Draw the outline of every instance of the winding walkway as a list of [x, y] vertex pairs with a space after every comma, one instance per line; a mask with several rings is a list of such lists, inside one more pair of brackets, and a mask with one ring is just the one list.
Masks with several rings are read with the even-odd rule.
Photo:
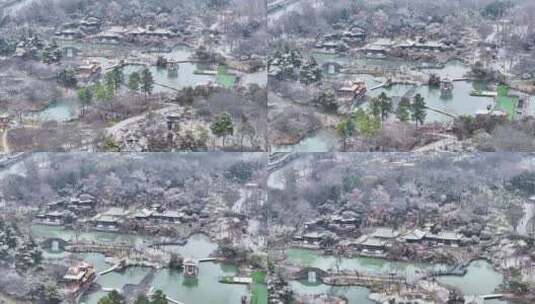
[[123, 264], [120, 263], [118, 263], [114, 265], [108, 269], [105, 270], [98, 273], [99, 276], [101, 276], [114, 271], [117, 269], [118, 269], [122, 267], [121, 265]]
[[[144, 112], [144, 113], [131, 117], [119, 122], [112, 126], [105, 129], [105, 133], [115, 138], [115, 136], [119, 134], [124, 129], [145, 119], [146, 119], [148, 112]], [[168, 104], [166, 107], [153, 111], [150, 113], [161, 114], [163, 115], [169, 112], [176, 111], [180, 110], [182, 108], [176, 104]]]
[[458, 139], [454, 136], [453, 135], [436, 133], [437, 134], [428, 134], [431, 135], [439, 136], [443, 137], [443, 139], [436, 141], [424, 146], [414, 149], [413, 152], [418, 152], [439, 151], [447, 149], [444, 147], [447, 147], [457, 143]]

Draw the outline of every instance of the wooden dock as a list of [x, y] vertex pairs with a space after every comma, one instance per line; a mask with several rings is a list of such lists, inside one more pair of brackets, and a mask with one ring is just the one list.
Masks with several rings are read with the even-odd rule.
[[454, 119], [457, 118], [458, 115], [436, 108], [427, 105], [426, 108], [435, 112], [445, 115]]
[[385, 87], [389, 86], [390, 84], [391, 86], [391, 82], [387, 81], [384, 82], [369, 89], [371, 91]]
[[482, 97], [495, 97], [497, 96], [497, 92], [489, 91], [481, 91], [473, 90], [475, 91], [471, 91], [470, 94], [471, 96]]
[[120, 269], [122, 269], [124, 266], [125, 265], [121, 262], [118, 263], [114, 265], [110, 268], [105, 270], [98, 273], [98, 276], [101, 276], [114, 271]]
[[202, 75], [213, 76], [217, 75], [218, 72], [214, 70], [197, 70], [193, 72], [195, 73], [194, 74], [198, 75]]
[[222, 261], [225, 259], [223, 258], [213, 257], [209, 257], [207, 258], [203, 258], [198, 260], [199, 263], [206, 262], [211, 262]]
[[219, 279], [219, 282], [225, 284], [238, 284], [249, 285], [253, 283], [253, 279], [249, 277], [245, 277], [229, 276], [224, 276]]

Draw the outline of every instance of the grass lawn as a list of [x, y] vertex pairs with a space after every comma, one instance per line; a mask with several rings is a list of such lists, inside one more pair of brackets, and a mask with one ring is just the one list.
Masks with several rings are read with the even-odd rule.
[[221, 276], [220, 282], [223, 283], [233, 283], [233, 276], [223, 276], [222, 278]]
[[518, 101], [518, 99], [514, 97], [504, 96], [497, 96], [496, 101], [495, 110], [500, 110], [506, 112], [509, 119], [513, 119], [515, 116], [515, 111], [517, 107]]
[[232, 87], [236, 83], [237, 77], [237, 76], [228, 73], [227, 71], [227, 67], [221, 64], [218, 68], [216, 78], [216, 82], [220, 85], [226, 88], [228, 88]]
[[266, 274], [265, 273], [260, 271], [257, 271], [252, 273], [253, 283], [251, 304], [267, 304], [268, 293], [266, 284], [265, 279]]

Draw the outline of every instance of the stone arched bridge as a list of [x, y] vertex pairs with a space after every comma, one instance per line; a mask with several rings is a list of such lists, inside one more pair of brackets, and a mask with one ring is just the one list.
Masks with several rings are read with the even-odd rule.
[[319, 268], [313, 267], [306, 267], [290, 274], [291, 279], [296, 280], [307, 280], [309, 276], [310, 273], [315, 273], [315, 275], [316, 279], [321, 281], [325, 276], [326, 278], [329, 274], [328, 272]]
[[40, 244], [42, 248], [47, 249], [53, 249], [54, 246], [58, 246], [58, 249], [65, 250], [65, 249], [69, 244], [68, 242], [63, 239], [59, 238], [49, 238], [44, 240], [40, 243]]
[[343, 68], [343, 65], [338, 62], [332, 61], [327, 61], [329, 62], [324, 62], [321, 66], [321, 68], [325, 73], [334, 74], [340, 73]]
[[305, 267], [296, 269], [292, 268], [288, 269], [288, 275], [291, 280], [308, 280], [313, 279], [314, 281], [333, 286], [361, 286], [365, 287], [378, 286], [407, 285], [408, 283], [406, 278], [393, 274], [389, 274], [385, 275], [381, 274], [368, 274], [351, 271], [345, 271], [337, 272], [328, 271], [315, 267]]

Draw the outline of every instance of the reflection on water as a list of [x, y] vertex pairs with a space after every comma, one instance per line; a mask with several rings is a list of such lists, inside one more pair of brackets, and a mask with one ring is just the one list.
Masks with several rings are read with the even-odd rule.
[[95, 272], [100, 272], [110, 268], [112, 265], [108, 264], [105, 260], [105, 258], [104, 254], [98, 253], [83, 253], [74, 255], [87, 262], [95, 267]]
[[[219, 280], [221, 276], [237, 274], [237, 266], [208, 262], [200, 263], [200, 272], [197, 280], [185, 279], [181, 272], [162, 269], [157, 271], [151, 285], [155, 289], [161, 289], [170, 297], [185, 303], [210, 303], [217, 304], [240, 303], [241, 297], [250, 293], [245, 285], [220, 284]], [[96, 232], [92, 231], [78, 233], [55, 226], [32, 225], [31, 230], [34, 238], [60, 238], [68, 241], [74, 239], [107, 243], [120, 243], [125, 242], [138, 243], [155, 241], [152, 237], [136, 235], [125, 235], [117, 233]], [[121, 289], [127, 284], [138, 284], [151, 270], [145, 267], [129, 267], [123, 272], [112, 272], [98, 277], [96, 283], [105, 288]], [[204, 234], [192, 235], [185, 246], [163, 246], [163, 250], [175, 252], [187, 257], [204, 258], [210, 256], [217, 248], [217, 244], [213, 242]], [[112, 266], [106, 262], [106, 258], [103, 254], [97, 253], [70, 254], [66, 253], [47, 253], [44, 257], [54, 259], [65, 258], [69, 256], [74, 257], [92, 264], [98, 273]], [[83, 295], [80, 303], [97, 304], [99, 299], [106, 295], [102, 290]]]
[[276, 145], [272, 146], [272, 152], [327, 152], [335, 150], [339, 147], [340, 144], [338, 138], [335, 131], [330, 129], [321, 129], [308, 136], [302, 140], [298, 143], [293, 145]]
[[443, 268], [443, 265], [435, 265], [424, 263], [418, 263], [391, 261], [385, 259], [365, 257], [345, 258], [338, 258], [334, 256], [328, 256], [321, 255], [318, 251], [302, 249], [288, 249], [286, 253], [289, 263], [312, 267], [316, 267], [325, 270], [331, 269], [350, 270], [365, 273], [376, 274], [380, 275], [394, 273], [405, 277], [409, 279], [416, 277], [421, 272], [433, 269]]
[[[444, 276], [438, 278], [439, 282], [455, 287], [462, 291], [464, 295], [479, 295], [494, 294], [496, 289], [503, 281], [503, 275], [496, 271], [488, 261], [482, 260], [475, 260], [467, 267], [467, 274], [463, 276]], [[496, 300], [491, 301], [487, 301], [484, 303], [500, 303], [504, 304], [508, 301]]]
[[[451, 97], [445, 97], [441, 95], [440, 89], [436, 88], [431, 88], [427, 86], [420, 86], [415, 89], [414, 94], [420, 94], [428, 106], [444, 111], [453, 115], [474, 115], [479, 111], [486, 110], [488, 106], [494, 103], [493, 98], [489, 97], [480, 97], [470, 96], [470, 91], [480, 88], [485, 85], [479, 82], [461, 81], [455, 81], [454, 88]], [[390, 97], [400, 97], [415, 87], [411, 85], [394, 85], [388, 88], [382, 88], [377, 90], [371, 91], [370, 96], [377, 96], [384, 92]], [[438, 122], [449, 121], [453, 118], [432, 110], [428, 110], [425, 122]], [[368, 107], [367, 103], [361, 107]]]
[[[440, 89], [427, 86], [420, 86], [415, 89], [414, 94], [420, 94], [424, 99], [427, 105], [433, 108], [441, 110], [454, 115], [474, 115], [479, 111], [485, 110], [494, 103], [493, 98], [489, 97], [476, 97], [469, 94], [474, 90], [485, 90], [488, 83], [475, 81], [455, 81], [452, 94], [448, 97], [442, 96]], [[444, 68], [438, 69], [421, 69], [429, 74], [433, 73], [443, 77], [448, 77], [453, 79], [465, 77], [469, 69], [463, 62], [454, 60], [447, 63]], [[369, 96], [377, 96], [384, 92], [391, 97], [401, 97], [415, 87], [411, 85], [394, 85], [388, 88], [385, 88], [369, 91]], [[427, 110], [426, 122], [440, 122], [449, 121], [453, 118], [432, 110]], [[368, 79], [364, 78], [368, 87], [376, 85]], [[362, 106], [367, 108], [367, 103]]]
[[[138, 284], [145, 276], [150, 270], [149, 268], [137, 267], [131, 267], [121, 272], [112, 272], [102, 276], [98, 277], [96, 282], [103, 288], [108, 288], [119, 289], [123, 288], [127, 284]], [[83, 295], [80, 302], [88, 304], [97, 304], [100, 299], [108, 293], [101, 291], [98, 291]]]
[[447, 77], [451, 79], [457, 79], [466, 77], [466, 75], [471, 69], [460, 60], [451, 60], [443, 68], [437, 69], [423, 69], [421, 70], [429, 74], [436, 74], [442, 78]]
[[[420, 272], [435, 269], [443, 269], [444, 265], [436, 264], [403, 262], [391, 261], [382, 259], [362, 257], [350, 258], [339, 258], [332, 256], [328, 256], [321, 255], [318, 251], [302, 249], [287, 249], [286, 255], [290, 264], [298, 265], [308, 267], [316, 267], [325, 270], [333, 269], [348, 270], [353, 270], [361, 273], [384, 274], [395, 273], [407, 277], [409, 280]], [[464, 295], [482, 295], [495, 293], [495, 289], [503, 282], [503, 275], [496, 271], [494, 269], [490, 263], [484, 260], [475, 260], [468, 266], [466, 275], [462, 276], [443, 276], [438, 278], [438, 281], [449, 286], [460, 289]], [[315, 294], [331, 292], [337, 295], [344, 295], [350, 299], [349, 303], [366, 303], [369, 292], [364, 288], [355, 287], [345, 288], [334, 288], [321, 284], [309, 284], [305, 282], [292, 282], [292, 287], [297, 292], [301, 294]], [[499, 300], [485, 301], [485, 303], [502, 304], [506, 304], [506, 301]]]
[[[463, 81], [454, 81], [454, 87], [451, 97], [443, 97], [439, 89], [426, 86], [417, 86], [400, 84], [374, 90], [368, 90], [368, 97], [375, 97], [384, 92], [390, 97], [401, 97], [412, 90], [414, 94], [421, 94], [428, 106], [455, 116], [462, 115], [474, 115], [479, 111], [483, 111], [494, 104], [493, 98], [469, 96], [472, 91], [486, 89], [487, 82]], [[334, 130], [323, 129], [308, 136], [298, 143], [293, 145], [273, 146], [272, 151], [277, 152], [326, 152], [340, 149], [340, 141]], [[412, 65], [399, 60], [387, 59], [353, 59], [335, 54], [315, 53], [313, 55], [319, 65], [329, 62], [333, 62], [343, 65], [348, 65], [372, 68], [397, 68], [401, 65], [408, 66]], [[427, 74], [433, 73], [442, 77], [463, 78], [470, 68], [460, 61], [455, 60], [448, 62], [442, 69], [421, 69]], [[383, 77], [377, 77], [367, 74], [356, 74], [350, 75], [342, 74], [328, 75], [331, 79], [362, 79], [370, 89], [385, 81]], [[428, 109], [425, 122], [447, 122], [453, 120], [450, 116]], [[367, 101], [358, 106], [366, 109], [370, 105]]]
[[[154, 58], [161, 56], [173, 61], [178, 61], [178, 68], [176, 77], [170, 76], [167, 69], [154, 66], [149, 67], [154, 79], [155, 83], [160, 84], [154, 86], [154, 92], [157, 93], [163, 92], [168, 93], [173, 93], [186, 87], [194, 87], [216, 82], [216, 75], [199, 74], [200, 71], [211, 68], [192, 62], [186, 62], [192, 60], [195, 51], [187, 46], [177, 45], [170, 52], [150, 53]], [[43, 110], [33, 113], [28, 114], [29, 118], [36, 119], [40, 121], [55, 121], [62, 122], [78, 118], [80, 111], [80, 104], [76, 98], [69, 101], [61, 100], [52, 103]], [[255, 83], [262, 87], [267, 87], [267, 73], [264, 71], [247, 74], [243, 74], [242, 84], [246, 85]], [[80, 49], [91, 49], [93, 50], [101, 48], [109, 51], [121, 47], [114, 45], [85, 45], [76, 41], [60, 41], [61, 47], [74, 47]], [[111, 59], [104, 57], [93, 57], [87, 59], [98, 62], [101, 66], [104, 73], [114, 66], [118, 63], [118, 59]], [[141, 65], [126, 65], [123, 70], [126, 78], [134, 72], [140, 72], [145, 67]], [[219, 76], [223, 79], [233, 79], [234, 76], [230, 73], [226, 73]], [[229, 87], [233, 86], [224, 84]]]
[[[398, 96], [402, 96], [406, 94], [409, 91], [415, 87], [413, 85], [401, 84], [397, 84], [391, 86], [374, 90], [369, 91], [368, 94], [369, 96], [374, 97], [378, 96], [383, 92], [388, 95], [387, 96], [391, 97]], [[371, 85], [367, 82], [366, 81], [367, 87]]]
[[[290, 263], [303, 266], [316, 267], [325, 270], [333, 269], [348, 270], [353, 270], [361, 273], [380, 274], [386, 274], [395, 273], [409, 277], [415, 275], [420, 271], [432, 267], [431, 265], [390, 261], [383, 259], [361, 257], [351, 258], [339, 258], [332, 256], [327, 256], [321, 255], [318, 251], [302, 249], [287, 249], [286, 254]], [[375, 303], [368, 299], [370, 292], [367, 288], [355, 286], [347, 287], [334, 287], [322, 284], [309, 284], [305, 282], [292, 281], [291, 286], [296, 293], [304, 295], [321, 294], [330, 294], [345, 297], [351, 303], [364, 303], [362, 304]]]
[[[241, 297], [249, 294], [246, 286], [242, 285], [223, 284], [219, 283], [220, 276], [233, 275], [237, 274], [237, 268], [234, 266], [209, 262], [200, 264], [199, 275], [197, 279], [185, 278], [182, 272], [166, 269], [162, 269], [157, 271], [150, 285], [154, 290], [161, 289], [170, 298], [186, 303], [210, 303], [217, 304], [240, 303]], [[122, 272], [112, 272], [102, 276], [97, 279], [97, 283], [104, 288], [115, 288], [120, 289], [127, 284], [137, 284], [149, 273], [150, 269], [141, 267], [132, 267]], [[87, 294], [82, 297], [82, 302], [89, 304], [97, 304], [99, 299], [107, 293], [99, 291]], [[95, 262], [98, 270], [102, 261], [97, 258], [92, 260], [87, 255], [85, 256], [91, 262]]]
[[367, 288], [355, 286], [347, 287], [334, 287], [326, 285], [321, 284], [314, 286], [305, 283], [303, 282], [293, 281], [289, 283], [291, 287], [294, 292], [301, 295], [309, 295], [328, 294], [343, 297], [348, 300], [349, 303], [368, 304], [373, 304], [374, 302], [368, 299], [370, 292]]
[[199, 258], [206, 258], [210, 256], [218, 248], [217, 244], [212, 242], [208, 237], [202, 234], [197, 234], [190, 237], [187, 242], [184, 246], [172, 245], [165, 246], [161, 246], [162, 249], [169, 252], [174, 252], [181, 255], [185, 257]]
[[80, 106], [76, 100], [67, 101], [63, 100], [53, 102], [41, 111], [35, 112], [31, 112], [26, 116], [32, 119], [36, 119], [40, 121], [55, 121], [62, 122], [70, 120], [78, 117], [80, 110]]
[[[426, 86], [417, 88], [416, 92], [423, 96], [427, 105], [431, 106], [455, 115], [474, 115], [479, 111], [483, 111], [487, 109], [487, 107], [494, 104], [493, 98], [489, 97], [480, 97], [470, 96], [471, 91], [480, 87], [481, 83], [476, 83], [464, 81], [454, 82], [454, 87], [452, 97], [448, 98], [443, 98], [439, 89], [432, 89]], [[451, 118], [437, 112], [427, 110], [426, 122], [445, 121], [451, 120]]]
[[235, 285], [221, 284], [218, 281], [221, 276], [236, 274], [237, 268], [233, 266], [211, 263], [201, 263], [198, 280], [198, 284], [193, 284], [184, 277], [181, 272], [166, 270], [162, 270], [157, 273], [153, 282], [154, 289], [161, 289], [170, 297], [185, 303], [210, 303], [217, 304], [240, 303], [241, 297], [248, 294], [247, 286], [241, 285]]
[[[190, 63], [180, 63], [178, 69], [177, 77], [168, 77], [168, 73], [167, 69], [161, 68], [154, 66], [149, 67], [154, 79], [155, 83], [160, 85], [154, 85], [154, 92], [158, 93], [161, 92], [173, 93], [174, 89], [166, 88], [169, 87], [179, 90], [186, 87], [193, 87], [201, 85], [206, 85], [215, 82], [215, 77], [212, 75], [203, 75], [194, 73], [198, 70], [196, 64]], [[140, 73], [144, 68], [143, 66], [135, 65], [124, 66], [124, 70], [125, 77], [127, 77], [134, 72]], [[161, 85], [167, 86], [167, 87], [160, 86]]]

